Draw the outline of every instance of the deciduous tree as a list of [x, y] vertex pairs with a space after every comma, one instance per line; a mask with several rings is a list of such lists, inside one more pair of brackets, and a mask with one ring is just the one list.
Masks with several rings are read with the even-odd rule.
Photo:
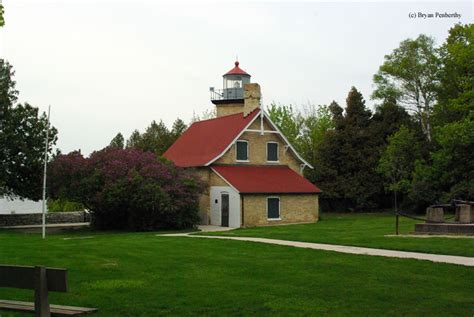
[[[40, 114], [39, 109], [27, 104], [15, 104], [18, 93], [15, 88], [15, 83], [12, 78], [14, 73], [11, 66], [5, 61], [0, 59], [0, 99], [1, 105], [0, 128], [0, 195], [13, 196], [18, 196], [35, 200], [41, 198], [41, 183], [43, 172], [45, 138], [48, 127], [47, 118], [45, 113]], [[50, 141], [48, 150], [50, 154], [57, 139], [57, 130], [53, 127], [49, 127], [49, 134]]]
[[398, 131], [388, 138], [388, 144], [381, 157], [378, 164], [377, 171], [383, 175], [387, 179], [386, 186], [388, 190], [404, 194], [408, 193], [409, 189], [411, 188], [412, 178], [415, 166], [415, 162], [421, 158], [421, 150], [417, 139], [413, 131], [409, 130], [407, 126], [402, 126]]
[[449, 30], [449, 35], [445, 42], [440, 48], [442, 67], [440, 73], [440, 83], [437, 95], [438, 102], [434, 109], [434, 117], [436, 125], [440, 125], [461, 120], [467, 116], [474, 110], [474, 24], [463, 25], [458, 24]]
[[432, 138], [432, 110], [435, 103], [439, 80], [438, 74], [440, 67], [440, 61], [438, 52], [434, 45], [434, 41], [431, 37], [421, 34], [415, 39], [408, 39], [401, 42], [399, 47], [394, 50], [391, 54], [385, 56], [385, 61], [380, 67], [378, 72], [373, 78], [376, 88], [371, 98], [383, 100], [394, 100], [408, 110], [415, 114], [428, 141], [430, 142]]
[[300, 150], [300, 145], [302, 129], [304, 122], [303, 117], [300, 112], [295, 109], [292, 105], [279, 105], [272, 103], [268, 109], [268, 113], [272, 121], [278, 126], [281, 131], [292, 145], [298, 150]]

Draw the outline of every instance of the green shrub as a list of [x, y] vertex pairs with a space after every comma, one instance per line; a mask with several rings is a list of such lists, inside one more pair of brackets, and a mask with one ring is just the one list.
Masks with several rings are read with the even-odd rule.
[[89, 158], [83, 158], [81, 154], [77, 152], [57, 157], [51, 165], [50, 189], [52, 198], [65, 197], [71, 200], [81, 202], [91, 211], [93, 227], [100, 229], [120, 229], [138, 231], [156, 230], [163, 228], [191, 228], [199, 222], [198, 207], [198, 199], [203, 187], [201, 181], [191, 171], [176, 167], [169, 163], [158, 160], [155, 154], [134, 149], [107, 148], [92, 154]]
[[81, 203], [74, 202], [63, 198], [58, 198], [60, 199], [48, 199], [47, 202], [48, 212], [64, 212], [81, 211], [85, 209], [85, 206]]

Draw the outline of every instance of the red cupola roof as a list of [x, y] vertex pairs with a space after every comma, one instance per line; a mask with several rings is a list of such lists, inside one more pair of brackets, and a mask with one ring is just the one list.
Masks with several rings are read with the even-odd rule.
[[235, 67], [229, 71], [225, 74], [224, 75], [244, 75], [251, 76], [239, 67], [239, 63], [237, 60], [235, 63]]

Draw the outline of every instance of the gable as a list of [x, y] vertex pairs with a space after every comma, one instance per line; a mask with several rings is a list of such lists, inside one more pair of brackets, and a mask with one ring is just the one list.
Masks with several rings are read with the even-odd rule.
[[[242, 136], [247, 137], [251, 134], [264, 136], [268, 134], [285, 149], [285, 153], [290, 152], [294, 161], [289, 162], [294, 170], [299, 170], [299, 162], [311, 168], [313, 167], [300, 156], [277, 127], [265, 113], [259, 109], [255, 109], [249, 115], [244, 117], [241, 113], [225, 116], [213, 119], [196, 122], [189, 127], [183, 134], [162, 156], [174, 162], [175, 165], [182, 167], [189, 167], [208, 166], [218, 161], [223, 157], [229, 154], [235, 146], [235, 141]], [[253, 128], [258, 126], [258, 130]], [[263, 135], [261, 134], [262, 130], [263, 125]]]
[[[248, 151], [249, 161], [244, 164], [253, 165], [265, 165], [269, 164], [274, 165], [287, 165], [292, 169], [298, 173], [300, 173], [300, 165], [301, 163], [294, 153], [287, 148], [285, 148], [286, 143], [282, 139], [277, 133], [264, 133], [262, 136], [260, 132], [244, 132], [237, 140], [244, 140], [248, 142]], [[212, 163], [215, 164], [236, 164], [236, 144], [234, 143], [225, 154]], [[267, 143], [269, 142], [278, 143], [278, 155], [279, 159], [278, 162], [267, 162]], [[243, 164], [240, 161], [239, 164]]]
[[261, 130], [262, 122], [263, 124], [263, 129], [266, 131], [275, 131], [275, 129], [269, 124], [268, 119], [264, 117], [262, 121], [260, 118], [257, 118], [248, 128], [248, 129], [253, 130]]
[[[251, 157], [248, 163], [251, 164], [267, 164], [266, 155], [266, 146], [267, 142], [277, 142], [279, 146], [280, 159], [278, 163], [290, 166], [295, 171], [300, 172], [300, 164], [313, 168], [310, 164], [303, 159], [292, 146], [278, 128], [264, 111], [262, 111], [260, 116], [253, 121], [236, 139], [233, 144], [230, 144], [226, 151], [220, 156], [213, 160], [209, 164], [236, 164], [236, 148], [235, 141], [240, 140], [249, 141], [249, 156]], [[263, 128], [263, 135], [262, 132], [262, 126]]]

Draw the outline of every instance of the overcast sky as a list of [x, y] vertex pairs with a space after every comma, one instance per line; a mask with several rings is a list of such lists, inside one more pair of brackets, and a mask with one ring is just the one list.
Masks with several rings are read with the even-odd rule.
[[[119, 131], [127, 138], [134, 129], [144, 130], [152, 120], [162, 120], [169, 126], [178, 117], [188, 122], [195, 111], [199, 114], [213, 106], [209, 99], [209, 87], [222, 88], [222, 74], [232, 68], [237, 54], [242, 68], [252, 75], [252, 81], [261, 84], [265, 106], [273, 101], [286, 104], [327, 104], [334, 100], [345, 106], [345, 98], [351, 86], [356, 86], [363, 94], [371, 108], [372, 77], [382, 63], [384, 55], [390, 53], [403, 40], [423, 33], [433, 36], [437, 43], [442, 43], [450, 27], [457, 23], [473, 23], [473, 1], [457, 2], [310, 2], [291, 3], [287, 2], [194, 2], [157, 3], [153, 1], [124, 1], [86, 0], [78, 1], [4, 0], [6, 25], [0, 32], [0, 54], [14, 66], [20, 102], [28, 102], [44, 110], [51, 104], [53, 125], [59, 129], [58, 147], [65, 153], [78, 148], [85, 154], [105, 147]], [[409, 13], [458, 13], [462, 18], [410, 18]]]

